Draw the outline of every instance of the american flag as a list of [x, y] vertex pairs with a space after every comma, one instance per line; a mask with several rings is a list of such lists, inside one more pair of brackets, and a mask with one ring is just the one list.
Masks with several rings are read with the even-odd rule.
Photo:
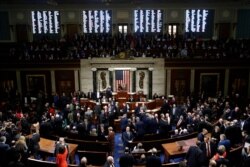
[[115, 85], [116, 91], [130, 91], [130, 71], [128, 70], [116, 70], [115, 73]]

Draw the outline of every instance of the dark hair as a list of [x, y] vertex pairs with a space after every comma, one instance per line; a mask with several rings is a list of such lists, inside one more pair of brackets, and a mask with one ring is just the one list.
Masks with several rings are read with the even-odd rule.
[[65, 149], [65, 146], [64, 145], [60, 145], [59, 148], [58, 153], [59, 151], [59, 155], [60, 154], [64, 153]]

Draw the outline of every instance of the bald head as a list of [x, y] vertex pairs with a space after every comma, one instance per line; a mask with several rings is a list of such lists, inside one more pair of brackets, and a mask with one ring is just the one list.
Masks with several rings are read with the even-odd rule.
[[107, 158], [107, 162], [110, 164], [113, 164], [114, 162], [114, 158], [112, 156], [108, 156]]
[[82, 157], [81, 161], [81, 165], [87, 165], [87, 158], [86, 157]]

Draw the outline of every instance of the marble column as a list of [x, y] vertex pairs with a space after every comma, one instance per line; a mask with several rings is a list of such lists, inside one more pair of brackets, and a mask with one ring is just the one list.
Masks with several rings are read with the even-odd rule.
[[152, 94], [153, 86], [152, 82], [153, 84], [153, 72], [154, 68], [150, 68], [148, 69], [149, 71], [149, 79], [148, 92], [148, 98], [151, 99], [152, 99]]
[[97, 69], [95, 68], [90, 69], [92, 70], [93, 80], [93, 92], [97, 92], [97, 83], [96, 85], [97, 81], [96, 82]]
[[[224, 93], [223, 91], [225, 97], [226, 96], [228, 95], [228, 91], [229, 79], [229, 69], [226, 69], [225, 72], [224, 85], [224, 91], [223, 89]], [[221, 91], [222, 91], [222, 90], [221, 89]]]
[[171, 69], [167, 69], [167, 89], [166, 96], [170, 95], [171, 91], [170, 93], [171, 89]]
[[113, 74], [114, 69], [112, 68], [107, 69], [109, 70], [109, 86], [111, 86], [111, 90], [114, 90], [113, 85], [113, 77], [114, 79]]
[[132, 90], [130, 91], [135, 92], [136, 92], [136, 71], [137, 69], [136, 68], [132, 68], [131, 70], [132, 74]]
[[75, 91], [78, 91], [79, 89], [79, 71], [77, 70], [75, 70], [74, 73], [75, 87]]

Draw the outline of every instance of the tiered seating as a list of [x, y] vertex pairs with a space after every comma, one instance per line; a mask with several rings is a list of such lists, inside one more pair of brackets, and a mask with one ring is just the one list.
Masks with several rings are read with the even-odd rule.
[[91, 141], [75, 139], [67, 138], [65, 139], [66, 143], [71, 143], [78, 144], [78, 150], [89, 151], [100, 151], [109, 152], [110, 150], [110, 146], [109, 142], [101, 141]]
[[89, 164], [94, 165], [104, 165], [104, 164], [106, 161], [108, 154], [107, 152], [93, 151], [86, 151], [78, 150], [78, 155], [80, 160], [82, 157], [86, 157], [88, 161]]
[[[28, 158], [28, 167], [56, 167], [56, 163], [55, 162], [47, 161], [39, 160], [31, 158]], [[68, 164], [68, 167], [78, 167], [78, 165], [72, 164]]]
[[134, 140], [131, 144], [130, 142], [130, 147], [132, 148], [138, 144], [138, 143], [142, 143], [145, 150], [148, 150], [154, 147], [158, 150], [162, 150], [162, 146], [161, 145], [165, 143], [168, 143], [176, 141], [184, 140], [192, 138], [197, 136], [198, 133], [196, 132], [188, 134], [187, 135], [179, 136], [175, 138], [158, 138], [160, 137], [156, 134], [155, 133], [155, 138], [154, 140], [153, 134], [150, 138], [152, 139], [148, 140]]

